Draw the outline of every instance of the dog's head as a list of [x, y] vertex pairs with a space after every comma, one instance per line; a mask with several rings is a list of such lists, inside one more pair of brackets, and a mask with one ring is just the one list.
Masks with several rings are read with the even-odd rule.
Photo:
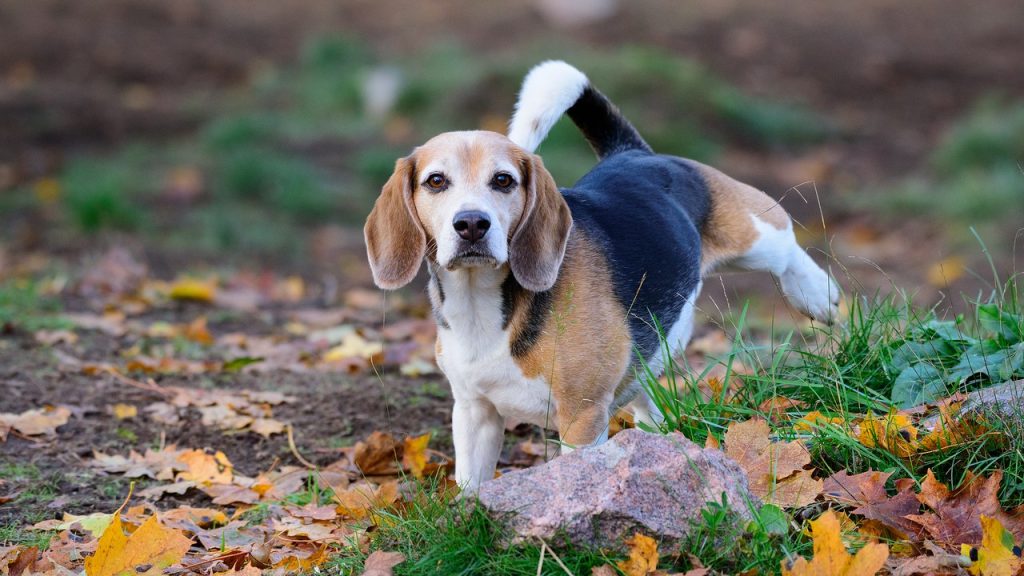
[[369, 260], [375, 282], [380, 288], [395, 289], [409, 283], [415, 276], [425, 256], [447, 270], [472, 267], [499, 268], [507, 264], [518, 282], [528, 290], [539, 291], [550, 289], [556, 279], [563, 258], [572, 220], [568, 207], [540, 158], [520, 148], [504, 136], [493, 132], [447, 132], [431, 139], [407, 157], [398, 160], [393, 174], [384, 186], [364, 228]]

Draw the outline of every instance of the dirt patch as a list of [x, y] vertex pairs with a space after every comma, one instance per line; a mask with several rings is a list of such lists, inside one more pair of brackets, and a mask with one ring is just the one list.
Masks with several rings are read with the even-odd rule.
[[[0, 447], [0, 467], [32, 467], [29, 475], [9, 471], [4, 492], [30, 494], [0, 507], [0, 525], [34, 522], [68, 512], [79, 514], [116, 509], [127, 493], [127, 480], [101, 475], [87, 465], [95, 451], [126, 456], [129, 451], [174, 444], [182, 448], [206, 448], [223, 451], [241, 474], [251, 476], [284, 465], [301, 465], [283, 433], [266, 438], [252, 432], [227, 433], [202, 424], [198, 411], [190, 410], [180, 425], [164, 426], [143, 415], [142, 408], [161, 399], [157, 394], [130, 386], [110, 375], [89, 376], [62, 369], [56, 354], [73, 354], [93, 360], [115, 361], [126, 344], [102, 335], [88, 334], [73, 346], [40, 347], [28, 334], [20, 334], [0, 339], [0, 379], [6, 392], [0, 396], [0, 412], [19, 413], [48, 405], [70, 407], [73, 417], [51, 438], [27, 438], [12, 434]], [[350, 446], [378, 429], [400, 437], [433, 431], [432, 447], [451, 453], [449, 427], [451, 403], [447, 383], [437, 376], [410, 379], [391, 372], [357, 375], [322, 373], [297, 374], [286, 371], [272, 371], [264, 374], [228, 373], [182, 376], [154, 376], [159, 386], [179, 386], [187, 388], [274, 391], [293, 396], [295, 401], [273, 407], [273, 418], [292, 425], [297, 450], [305, 459], [322, 466], [339, 459], [338, 447]], [[119, 421], [112, 414], [112, 406], [121, 402], [139, 407], [139, 416]], [[197, 505], [207, 500], [202, 494], [193, 494], [187, 499]], [[170, 499], [164, 505], [180, 505], [183, 499]]]

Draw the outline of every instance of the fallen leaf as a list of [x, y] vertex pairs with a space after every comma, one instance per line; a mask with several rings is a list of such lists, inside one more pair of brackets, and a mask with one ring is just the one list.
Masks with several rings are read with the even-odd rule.
[[652, 538], [641, 533], [637, 533], [625, 541], [628, 548], [628, 558], [617, 563], [618, 568], [627, 576], [646, 576], [653, 573], [657, 570], [658, 560], [657, 542]]
[[1016, 513], [1011, 515], [1003, 510], [998, 498], [1003, 473], [999, 470], [994, 471], [987, 479], [967, 471], [963, 483], [955, 492], [951, 492], [947, 486], [936, 479], [933, 473], [929, 470], [918, 494], [920, 502], [931, 508], [932, 512], [906, 516], [910, 520], [921, 525], [935, 541], [950, 546], [979, 543], [983, 538], [982, 515], [993, 518], [1018, 538], [1024, 536], [1024, 514]]
[[177, 472], [187, 470], [187, 464], [178, 458], [187, 451], [177, 449], [176, 445], [171, 444], [160, 450], [147, 449], [143, 455], [133, 451], [126, 457], [95, 452], [91, 465], [99, 468], [108, 473], [120, 473], [129, 478], [147, 477], [159, 480], [173, 480]]
[[897, 456], [905, 458], [910, 456], [917, 451], [916, 443], [918, 431], [912, 424], [908, 416], [895, 412], [883, 417], [878, 417], [870, 413], [860, 424], [858, 439], [863, 445], [872, 448], [878, 447], [884, 449]]
[[208, 508], [200, 508], [188, 506], [183, 506], [159, 513], [159, 518], [166, 526], [184, 530], [189, 524], [204, 528], [208, 528], [214, 525], [222, 525], [228, 523], [228, 518], [224, 512], [219, 510]]
[[804, 445], [797, 441], [787, 442], [772, 442], [769, 438], [770, 429], [766, 420], [756, 418], [730, 424], [725, 435], [726, 454], [737, 461], [747, 474], [751, 492], [765, 502], [782, 507], [796, 507], [808, 505], [813, 502], [822, 489], [822, 481], [813, 479], [811, 470], [804, 470], [812, 458]]
[[339, 345], [331, 348], [324, 353], [323, 358], [324, 362], [337, 362], [352, 358], [374, 359], [379, 357], [384, 351], [382, 342], [369, 342], [354, 331], [344, 337]]
[[108, 513], [95, 513], [83, 516], [79, 516], [72, 514], [64, 513], [62, 520], [48, 520], [37, 523], [30, 528], [33, 530], [69, 530], [76, 524], [86, 531], [97, 537], [101, 536], [112, 522], [113, 515]]
[[9, 549], [5, 548], [0, 548], [0, 569], [2, 569], [4, 574], [11, 576], [18, 576], [23, 573], [37, 560], [40, 550], [36, 547], [23, 547], [17, 546]]
[[276, 434], [284, 433], [287, 429], [287, 425], [279, 421], [268, 418], [256, 418], [251, 423], [249, 427], [250, 430], [266, 438]]
[[370, 554], [365, 561], [362, 576], [393, 576], [393, 567], [405, 561], [404, 554], [397, 552], [387, 552], [378, 550]]
[[800, 556], [789, 568], [784, 560], [782, 570], [783, 576], [875, 576], [884, 565], [889, 555], [888, 547], [884, 544], [876, 543], [869, 543], [859, 550], [855, 556], [849, 554], [841, 541], [840, 530], [840, 523], [834, 512], [828, 510], [820, 517], [810, 523], [810, 529], [813, 540], [813, 558], [809, 561]]
[[164, 527], [158, 520], [156, 516], [152, 516], [131, 534], [126, 537], [119, 513], [115, 513], [110, 523], [99, 540], [96, 553], [85, 560], [85, 571], [87, 576], [113, 576], [125, 573], [132, 574], [145, 574], [155, 576], [161, 574], [164, 569], [181, 560], [191, 546], [191, 540], [178, 531]]
[[930, 551], [932, 555], [922, 555], [909, 558], [897, 559], [889, 558], [892, 576], [933, 576], [949, 574], [963, 574], [963, 569], [971, 563], [968, 558], [959, 554], [952, 554], [926, 541], [925, 546]]
[[210, 496], [214, 504], [225, 505], [254, 504], [260, 500], [260, 494], [247, 487], [231, 484], [213, 484], [201, 487], [203, 492]]
[[207, 303], [211, 303], [214, 299], [216, 295], [216, 280], [201, 280], [184, 278], [176, 281], [171, 285], [168, 294], [170, 298], [178, 300], [189, 300]]
[[138, 411], [137, 407], [129, 404], [118, 403], [112, 406], [112, 412], [116, 419], [121, 420], [136, 418]]
[[353, 460], [355, 464], [362, 473], [368, 475], [389, 475], [399, 473], [397, 462], [402, 459], [403, 445], [395, 440], [390, 434], [374, 431], [364, 442], [360, 441], [355, 445]]
[[813, 432], [815, 429], [831, 425], [842, 426], [845, 422], [843, 418], [835, 417], [828, 417], [818, 411], [811, 411], [806, 414], [794, 424], [794, 430], [805, 432]]
[[334, 499], [337, 504], [337, 512], [357, 520], [367, 517], [372, 510], [391, 504], [398, 500], [399, 496], [398, 484], [394, 481], [389, 481], [379, 485], [374, 485], [364, 482], [356, 484], [345, 490], [335, 491]]
[[150, 499], [157, 500], [168, 494], [182, 495], [186, 494], [189, 490], [198, 486], [194, 481], [181, 481], [176, 483], [152, 486], [138, 492], [139, 497], [146, 499]]
[[60, 406], [29, 410], [20, 414], [0, 413], [0, 428], [7, 428], [12, 429], [26, 436], [47, 435], [55, 433], [57, 428], [66, 424], [71, 414], [70, 410], [65, 407]]
[[412, 473], [415, 478], [422, 478], [427, 464], [428, 458], [426, 451], [431, 435], [429, 432], [417, 437], [409, 437], [404, 440], [403, 447], [402, 463], [405, 468]]
[[907, 519], [906, 515], [917, 514], [920, 510], [920, 504], [913, 490], [914, 482], [907, 482], [897, 494], [890, 499], [884, 485], [892, 473], [870, 471], [849, 477], [844, 469], [824, 480], [823, 493], [826, 499], [856, 507], [849, 513], [863, 516], [868, 519], [878, 521], [887, 528], [893, 530], [902, 538], [920, 539], [921, 526]]
[[194, 481], [200, 484], [230, 484], [232, 480], [232, 465], [223, 452], [219, 451], [211, 455], [202, 450], [191, 450], [178, 455], [178, 460], [186, 465], [186, 470], [177, 474], [177, 480]]
[[979, 519], [982, 526], [983, 535], [980, 547], [974, 547], [964, 543], [961, 547], [961, 554], [969, 557], [972, 563], [968, 570], [973, 576], [1014, 576], [1019, 574], [1024, 567], [1024, 563], [1020, 556], [1020, 548], [1015, 546], [1013, 535], [1008, 532], [997, 519], [983, 515]]

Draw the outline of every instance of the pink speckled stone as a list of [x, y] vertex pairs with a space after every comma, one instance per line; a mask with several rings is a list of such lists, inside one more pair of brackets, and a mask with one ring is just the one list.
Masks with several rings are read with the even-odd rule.
[[721, 502], [722, 494], [726, 494], [729, 506], [744, 518], [751, 519], [750, 508], [761, 505], [749, 491], [746, 476], [737, 463], [718, 450], [701, 448], [680, 434], [659, 435], [628, 428], [600, 446], [577, 450], [539, 466], [506, 474], [481, 486], [478, 500], [492, 515], [508, 523], [521, 538], [538, 537], [547, 539], [563, 533], [574, 544], [610, 548], [621, 548], [623, 539], [638, 531], [659, 539], [668, 551], [691, 531], [691, 523], [708, 501]]

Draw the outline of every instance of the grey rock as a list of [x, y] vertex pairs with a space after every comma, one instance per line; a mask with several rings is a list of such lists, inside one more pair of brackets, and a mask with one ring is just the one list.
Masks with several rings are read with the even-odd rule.
[[660, 435], [629, 428], [602, 445], [577, 450], [539, 466], [509, 473], [483, 484], [478, 495], [480, 503], [489, 513], [510, 525], [520, 540], [535, 537], [546, 539], [563, 534], [575, 545], [621, 548], [624, 540], [637, 531], [661, 540], [664, 550], [671, 550], [692, 531], [693, 522], [709, 502], [721, 502], [724, 493], [730, 507], [742, 518], [749, 520], [760, 502], [749, 492], [746, 475], [738, 464], [719, 450], [701, 448], [680, 434]]

